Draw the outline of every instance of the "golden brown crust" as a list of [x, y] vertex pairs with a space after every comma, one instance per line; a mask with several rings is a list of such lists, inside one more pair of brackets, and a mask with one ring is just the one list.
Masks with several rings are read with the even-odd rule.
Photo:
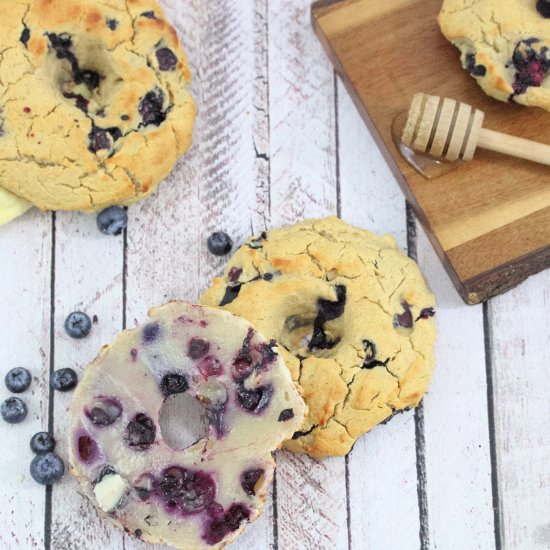
[[42, 209], [57, 209], [94, 211], [111, 204], [129, 204], [146, 196], [168, 175], [177, 159], [190, 145], [195, 109], [189, 90], [190, 74], [184, 53], [174, 29], [167, 21], [155, 0], [30, 0], [9, 5], [0, 23], [4, 49], [0, 61], [0, 186]]

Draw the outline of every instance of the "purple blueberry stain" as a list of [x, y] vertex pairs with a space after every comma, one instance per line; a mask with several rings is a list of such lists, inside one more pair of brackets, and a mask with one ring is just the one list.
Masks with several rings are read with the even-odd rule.
[[246, 336], [243, 341], [243, 343], [232, 364], [232, 371], [233, 377], [237, 382], [247, 377], [253, 371], [253, 362], [251, 352], [251, 342], [255, 333], [253, 329], [249, 328]]
[[241, 486], [247, 495], [252, 496], [256, 496], [256, 487], [258, 483], [265, 473], [264, 469], [260, 468], [256, 468], [245, 471], [241, 475], [240, 480]]
[[145, 11], [147, 12], [142, 12], [140, 15], [145, 18], [150, 19], [156, 19], [156, 15], [154, 11]]
[[150, 323], [145, 325], [142, 332], [142, 336], [141, 340], [143, 344], [151, 344], [159, 338], [161, 330], [159, 323]]
[[239, 503], [233, 503], [225, 513], [221, 506], [213, 506], [209, 509], [210, 517], [206, 523], [203, 534], [203, 540], [208, 544], [213, 545], [220, 542], [230, 533], [237, 531], [240, 527], [242, 523], [248, 521], [250, 517], [250, 509], [243, 504]]
[[189, 515], [198, 513], [208, 509], [214, 501], [216, 494], [216, 483], [211, 475], [201, 470], [195, 471], [176, 466], [169, 466], [161, 472], [160, 476], [154, 479], [154, 494], [164, 505], [166, 512], [181, 515]]
[[178, 61], [178, 59], [172, 50], [168, 48], [164, 47], [156, 50], [156, 56], [160, 70], [165, 71], [172, 71], [176, 69]]
[[211, 355], [207, 355], [199, 361], [197, 363], [197, 367], [205, 379], [207, 379], [211, 376], [220, 376], [223, 372], [223, 366], [221, 362], [215, 357]]
[[152, 445], [155, 440], [156, 434], [156, 428], [151, 418], [143, 413], [137, 413], [134, 417], [128, 424], [125, 431], [124, 439], [128, 446], [134, 450], [139, 451], [145, 451]]
[[133, 348], [130, 350], [130, 354], [132, 362], [136, 362], [137, 360], [138, 354], [138, 350], [135, 348]]
[[413, 318], [412, 313], [410, 309], [410, 305], [405, 301], [400, 304], [403, 308], [403, 313], [395, 314], [393, 320], [393, 324], [394, 328], [401, 327], [409, 329], [413, 327]]
[[209, 352], [210, 346], [209, 341], [199, 337], [195, 337], [190, 339], [188, 346], [188, 350], [187, 355], [192, 359], [199, 359], [205, 356]]
[[226, 305], [234, 301], [238, 297], [242, 284], [232, 285], [227, 286], [223, 297], [219, 305], [222, 306]]
[[119, 24], [117, 20], [113, 18], [112, 19], [108, 18], [106, 20], [106, 24], [108, 28], [112, 31], [114, 31], [117, 29], [118, 25]]
[[101, 427], [106, 427], [112, 425], [120, 416], [122, 412], [122, 406], [118, 399], [109, 397], [98, 397], [90, 409], [85, 409], [85, 414], [92, 424]]
[[525, 93], [529, 87], [540, 87], [550, 68], [550, 51], [545, 45], [537, 49], [536, 46], [540, 44], [540, 40], [536, 38], [529, 39], [520, 41], [517, 45], [512, 56], [512, 61], [516, 71], [515, 80], [512, 86], [514, 90], [513, 96]]
[[83, 463], [88, 464], [94, 463], [97, 459], [99, 455], [99, 448], [96, 441], [87, 433], [82, 433], [78, 436], [77, 443], [77, 447], [78, 455], [80, 459]]
[[233, 266], [228, 273], [228, 279], [233, 283], [237, 282], [239, 278], [243, 271], [241, 268], [236, 268], [238, 267]]

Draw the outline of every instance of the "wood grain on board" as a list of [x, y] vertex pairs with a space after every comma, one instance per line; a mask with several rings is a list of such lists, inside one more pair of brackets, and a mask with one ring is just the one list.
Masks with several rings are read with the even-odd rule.
[[550, 114], [537, 108], [530, 109], [497, 101], [486, 96], [471, 77], [461, 68], [458, 51], [441, 35], [435, 19], [441, 4], [440, 0], [350, 0], [332, 1], [322, 0], [313, 6], [314, 25], [326, 49], [369, 126], [373, 131], [388, 161], [463, 299], [473, 305], [516, 285], [530, 275], [550, 266], [550, 192], [548, 185], [550, 174], [548, 167], [482, 150], [477, 151], [474, 160], [464, 163], [445, 175], [428, 181], [403, 160], [392, 140], [391, 125], [397, 114], [406, 111], [413, 95], [418, 91], [464, 101], [486, 112], [485, 127], [533, 140], [550, 143]]

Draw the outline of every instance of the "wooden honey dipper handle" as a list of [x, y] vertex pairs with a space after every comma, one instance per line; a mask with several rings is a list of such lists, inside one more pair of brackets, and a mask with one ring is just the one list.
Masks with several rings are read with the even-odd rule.
[[512, 156], [544, 164], [550, 166], [550, 145], [548, 145], [482, 128], [485, 113], [466, 104], [450, 99], [419, 93], [414, 96], [410, 107], [407, 121], [402, 134], [402, 142], [416, 151], [451, 161], [460, 159], [471, 160], [477, 147], [480, 147]]

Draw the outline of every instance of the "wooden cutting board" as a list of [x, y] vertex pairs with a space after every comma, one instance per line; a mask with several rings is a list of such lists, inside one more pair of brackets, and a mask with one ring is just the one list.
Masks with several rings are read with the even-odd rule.
[[478, 149], [473, 160], [434, 180], [427, 180], [404, 161], [391, 138], [391, 124], [397, 114], [406, 110], [414, 93], [420, 92], [449, 97], [466, 102], [486, 112], [484, 127], [550, 144], [550, 113], [537, 108], [527, 108], [499, 102], [485, 95], [473, 79], [461, 67], [458, 50], [443, 38], [435, 21], [442, 0], [323, 0], [314, 4], [312, 10], [314, 26], [337, 70], [378, 142], [385, 156], [463, 299], [470, 304], [476, 304], [511, 288], [526, 278], [550, 265], [550, 168]]

